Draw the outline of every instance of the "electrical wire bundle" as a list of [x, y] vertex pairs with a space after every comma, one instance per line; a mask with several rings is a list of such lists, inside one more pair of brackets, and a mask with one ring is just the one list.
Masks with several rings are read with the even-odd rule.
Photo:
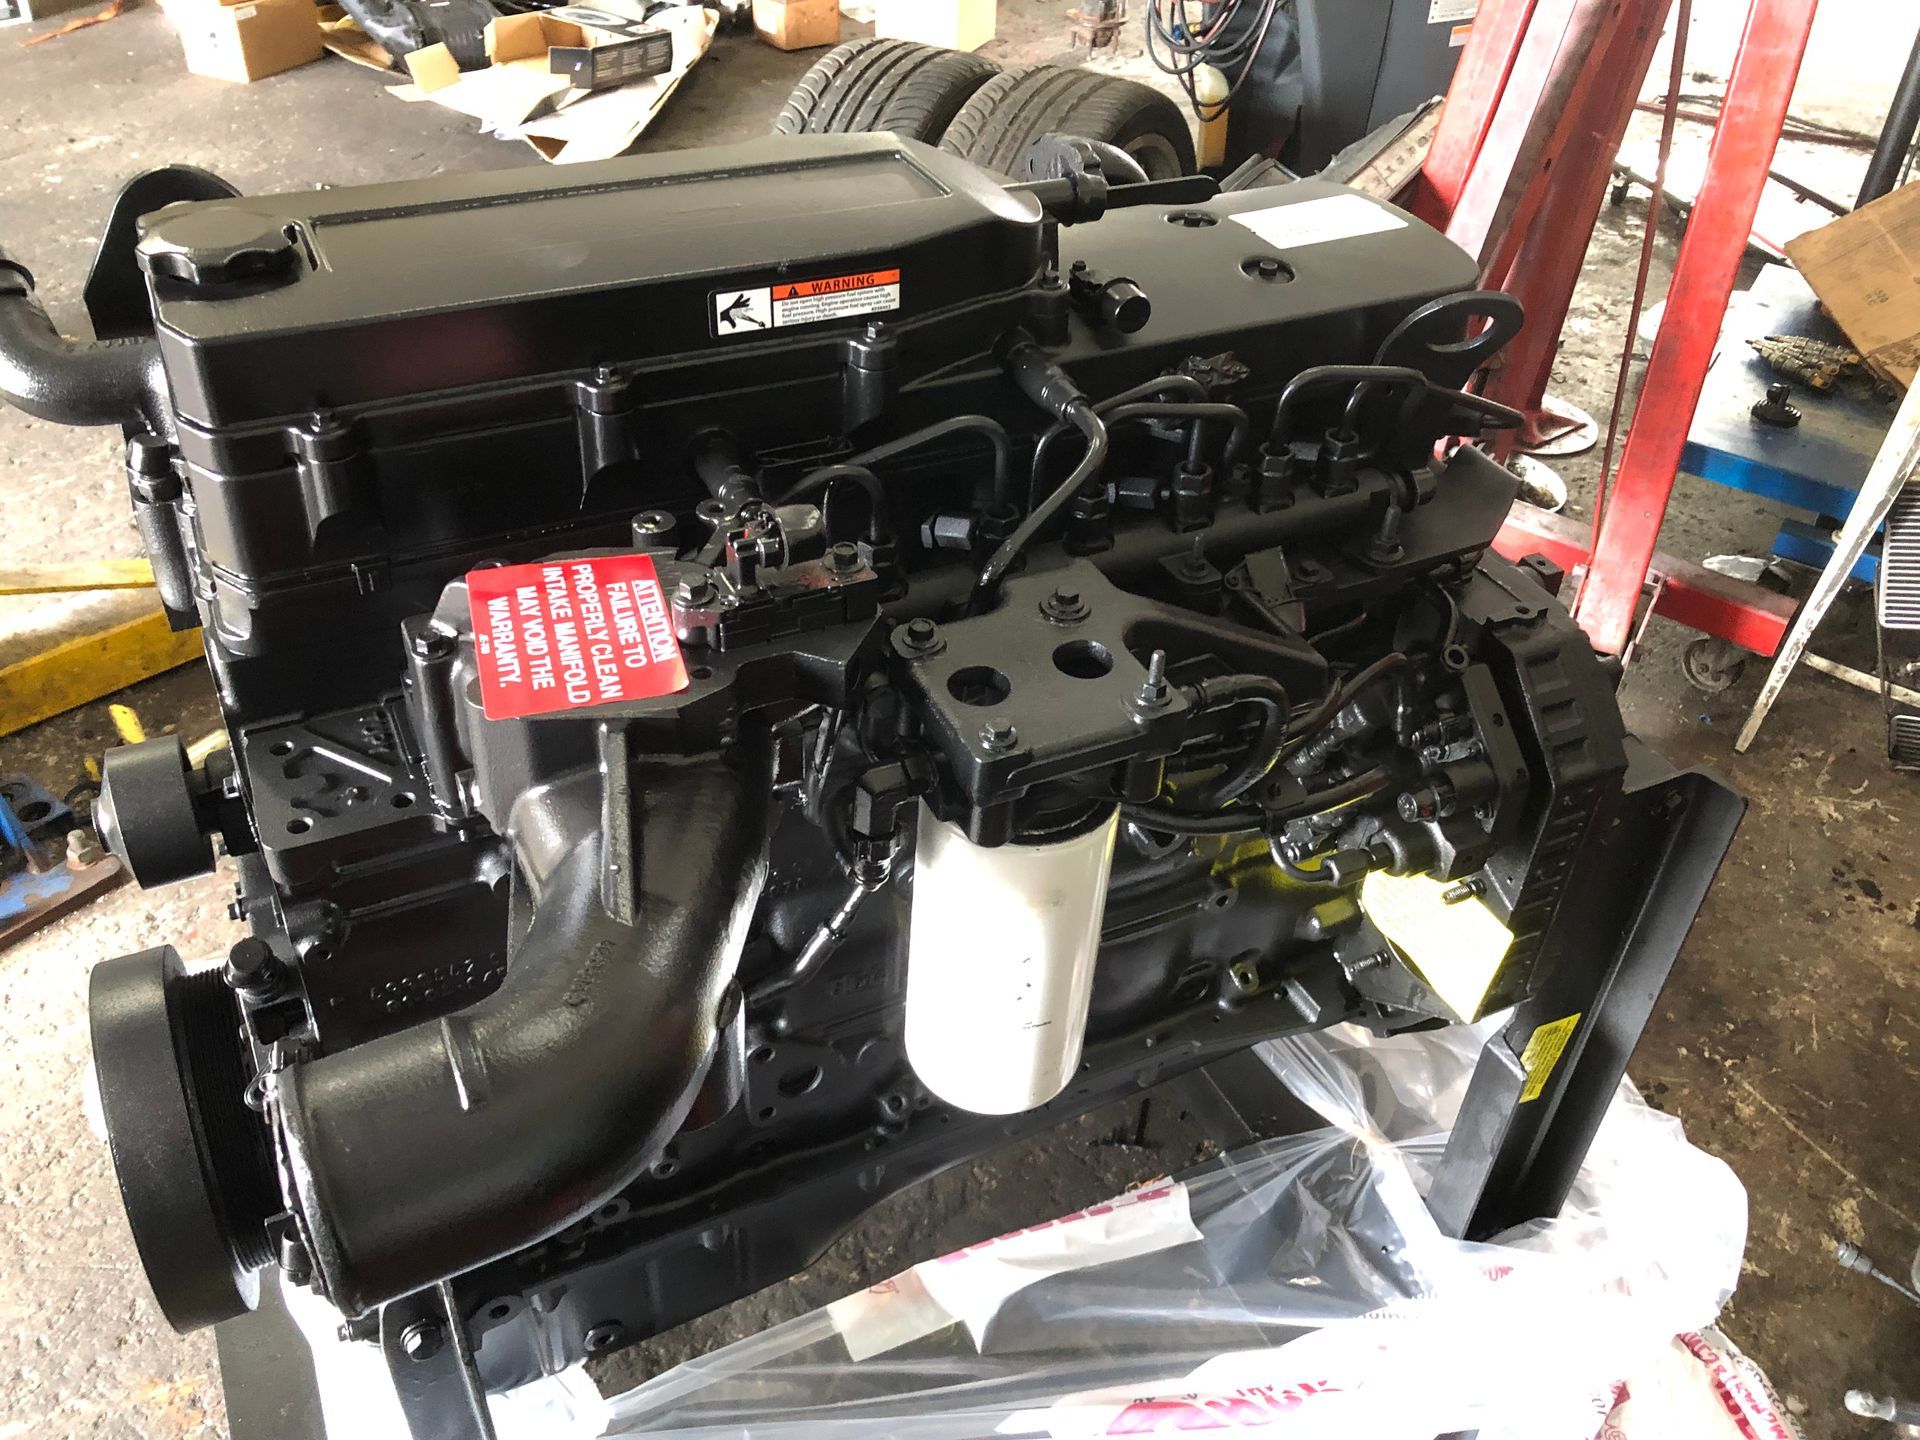
[[[1202, 124], [1220, 119], [1251, 73], [1255, 59], [1286, 0], [1195, 0], [1208, 13], [1196, 20], [1188, 16], [1189, 0], [1149, 0], [1146, 12], [1146, 46], [1148, 56], [1161, 71], [1177, 78]], [[1226, 94], [1217, 100], [1201, 100], [1194, 76], [1205, 65], [1231, 77]], [[1243, 10], [1250, 13], [1258, 6], [1258, 17], [1236, 31], [1235, 23]]]

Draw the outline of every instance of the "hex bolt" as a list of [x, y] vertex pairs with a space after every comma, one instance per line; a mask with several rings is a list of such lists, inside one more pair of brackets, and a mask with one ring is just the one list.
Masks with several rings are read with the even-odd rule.
[[916, 649], [923, 650], [931, 648], [937, 642], [939, 631], [935, 622], [925, 617], [918, 617], [908, 621], [905, 627], [905, 637], [907, 644]]
[[250, 936], [237, 941], [230, 949], [223, 971], [223, 979], [233, 989], [252, 996], [266, 996], [276, 988], [283, 974], [280, 961], [266, 941], [256, 936]]
[[827, 559], [829, 570], [841, 573], [857, 570], [861, 564], [858, 546], [849, 540], [835, 543], [828, 548]]
[[1062, 585], [1056, 587], [1042, 604], [1042, 611], [1048, 618], [1058, 621], [1078, 621], [1086, 618], [1090, 610], [1081, 593], [1070, 585]]
[[675, 607], [683, 609], [698, 608], [709, 604], [714, 598], [714, 588], [709, 580], [681, 580], [674, 589], [672, 600]]
[[1436, 777], [1431, 784], [1401, 794], [1396, 801], [1397, 812], [1404, 821], [1425, 821], [1447, 816], [1455, 811], [1456, 797], [1452, 787], [1444, 778]]
[[1379, 562], [1390, 562], [1400, 559], [1406, 552], [1400, 538], [1404, 513], [1398, 505], [1390, 503], [1383, 513], [1376, 531], [1367, 543], [1367, 552], [1369, 557]]
[[443, 1349], [445, 1338], [443, 1327], [435, 1320], [422, 1319], [411, 1324], [403, 1330], [400, 1339], [400, 1348], [410, 1361], [423, 1362], [433, 1359]]
[[1012, 720], [1004, 715], [996, 715], [989, 718], [980, 733], [980, 741], [983, 747], [990, 751], [1003, 752], [1011, 749], [1017, 743], [1018, 733]]
[[1449, 887], [1441, 893], [1441, 902], [1448, 905], [1458, 904], [1483, 895], [1487, 888], [1485, 880], [1479, 877], [1471, 877]]
[[1157, 649], [1150, 655], [1145, 679], [1135, 697], [1135, 708], [1146, 710], [1156, 710], [1164, 707], [1170, 702], [1170, 689], [1166, 677], [1166, 651]]
[[452, 637], [441, 631], [430, 628], [421, 631], [413, 636], [410, 647], [413, 655], [420, 660], [429, 662], [444, 659], [452, 653], [454, 646]]
[[67, 833], [65, 845], [67, 863], [70, 868], [82, 869], [101, 861], [104, 853], [97, 837], [91, 826], [83, 824]]

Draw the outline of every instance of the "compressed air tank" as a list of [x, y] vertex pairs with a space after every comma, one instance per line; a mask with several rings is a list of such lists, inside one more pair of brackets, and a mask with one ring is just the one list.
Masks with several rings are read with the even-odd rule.
[[918, 828], [911, 908], [905, 1026], [907, 1058], [923, 1085], [949, 1104], [980, 1114], [1011, 1114], [1040, 1106], [1062, 1090], [1079, 1065], [1117, 826], [1117, 812], [1069, 837], [982, 847], [922, 806]]

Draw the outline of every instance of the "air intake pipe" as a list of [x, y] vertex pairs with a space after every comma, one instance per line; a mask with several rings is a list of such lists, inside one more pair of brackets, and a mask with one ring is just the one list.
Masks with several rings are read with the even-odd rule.
[[[291, 1194], [320, 1287], [340, 1309], [354, 1315], [537, 1242], [589, 1213], [638, 1177], [682, 1125], [716, 1049], [723, 1006], [765, 878], [771, 786], [766, 748], [747, 744], [727, 756], [637, 761], [628, 775], [582, 773], [527, 793], [515, 804], [508, 828], [525, 894], [516, 893], [507, 975], [497, 992], [459, 1014], [289, 1068], [277, 1078], [272, 1109], [283, 1143]], [[632, 796], [632, 853], [602, 821], [603, 785], [617, 795], [624, 780]]]
[[58, 332], [36, 298], [31, 271], [0, 248], [0, 399], [31, 415], [55, 423], [76, 426], [138, 424], [156, 433], [170, 434], [166, 384], [157, 342], [147, 337], [87, 342], [69, 341]]

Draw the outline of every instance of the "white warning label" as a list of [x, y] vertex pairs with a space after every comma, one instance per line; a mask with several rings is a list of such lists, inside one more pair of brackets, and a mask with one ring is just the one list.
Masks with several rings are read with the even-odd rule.
[[722, 337], [898, 310], [901, 302], [901, 272], [895, 268], [801, 281], [783, 282], [770, 287], [715, 291], [712, 297], [715, 333]]

